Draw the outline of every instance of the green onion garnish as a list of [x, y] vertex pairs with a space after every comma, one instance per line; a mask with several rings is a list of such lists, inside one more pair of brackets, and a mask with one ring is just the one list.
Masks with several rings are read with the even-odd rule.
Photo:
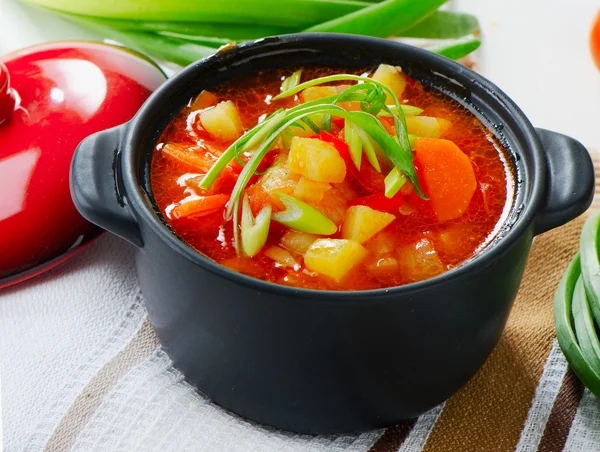
[[[345, 74], [338, 74], [306, 81], [284, 91], [273, 98], [273, 101], [291, 96], [309, 87], [325, 83], [341, 81], [354, 81], [359, 82], [341, 93], [301, 104], [288, 109], [280, 109], [251, 129], [228, 148], [206, 174], [200, 185], [202, 189], [208, 189], [232, 159], [236, 158], [241, 161], [240, 155], [250, 151], [251, 157], [247, 162], [242, 162], [243, 168], [235, 184], [227, 207], [226, 218], [234, 222], [234, 229], [237, 229], [240, 200], [247, 185], [267, 153], [281, 134], [288, 132], [290, 126], [298, 126], [299, 122], [303, 122], [313, 129], [318, 127], [311, 119], [318, 115], [323, 115], [320, 128], [333, 116], [344, 118], [346, 127], [351, 127], [359, 138], [366, 157], [376, 170], [381, 171], [377, 155], [377, 151], [411, 182], [417, 194], [427, 200], [420, 188], [413, 162], [412, 146], [408, 135], [404, 118], [404, 109], [391, 89], [382, 83], [367, 77]], [[382, 111], [393, 117], [396, 137], [392, 137], [377, 117]], [[338, 105], [341, 102], [359, 102], [361, 111], [348, 111]], [[393, 106], [385, 105], [388, 94], [393, 100]], [[236, 248], [239, 252], [237, 231], [234, 232]], [[358, 157], [356, 144], [354, 144], [354, 160]]]
[[302, 232], [323, 235], [332, 235], [337, 231], [337, 227], [327, 216], [308, 204], [294, 197], [279, 191], [272, 192], [278, 197], [285, 207], [284, 211], [274, 213], [272, 217], [274, 221], [278, 222], [292, 229]]
[[288, 77], [283, 80], [280, 90], [283, 92], [291, 89], [298, 85], [300, 82], [301, 77], [302, 73], [302, 69], [299, 69], [292, 74]]
[[243, 252], [250, 257], [254, 257], [260, 251], [267, 241], [271, 218], [272, 208], [269, 204], [262, 208], [255, 218], [252, 213], [247, 194], [243, 198], [241, 224], [241, 239]]
[[399, 171], [397, 167], [394, 167], [388, 174], [384, 180], [385, 190], [384, 194], [387, 198], [391, 198], [397, 194], [407, 181], [406, 176]]

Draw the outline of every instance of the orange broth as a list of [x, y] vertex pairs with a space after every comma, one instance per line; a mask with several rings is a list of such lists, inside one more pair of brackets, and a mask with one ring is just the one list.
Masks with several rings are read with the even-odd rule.
[[[231, 142], [219, 142], [204, 131], [199, 123], [198, 114], [189, 105], [176, 115], [159, 139], [151, 164], [151, 183], [154, 199], [165, 220], [179, 237], [195, 249], [216, 262], [237, 271], [269, 282], [309, 289], [342, 290], [359, 290], [391, 287], [429, 278], [459, 265], [472, 257], [492, 240], [510, 207], [514, 192], [513, 176], [505, 152], [481, 123], [469, 111], [447, 96], [409, 78], [400, 101], [423, 109], [422, 115], [448, 119], [453, 125], [441, 138], [453, 141], [469, 158], [475, 173], [477, 188], [464, 215], [451, 221], [439, 222], [428, 204], [413, 193], [406, 196], [404, 203], [393, 222], [364, 245], [371, 253], [339, 282], [306, 269], [301, 256], [293, 254], [300, 267], [293, 268], [281, 266], [263, 253], [268, 246], [278, 244], [287, 227], [272, 221], [266, 246], [253, 258], [237, 256], [233, 244], [232, 223], [225, 221], [223, 208], [208, 215], [175, 219], [169, 212], [185, 198], [204, 194], [195, 186], [203, 172], [160, 151], [165, 143], [175, 143], [192, 148], [195, 153], [212, 163]], [[282, 78], [292, 72], [280, 70], [260, 73], [243, 79], [230, 81], [211, 91], [221, 100], [231, 100], [237, 106], [245, 131], [257, 124], [259, 117], [281, 108], [288, 108], [300, 102], [298, 96], [273, 102], [269, 99], [279, 93]], [[408, 272], [402, 261], [406, 255], [397, 251], [407, 248], [423, 248], [423, 243], [428, 252], [437, 255], [434, 267], [418, 263]], [[363, 188], [347, 176], [343, 185], [338, 187], [352, 197], [367, 195]], [[302, 80], [343, 72], [317, 68], [305, 69]], [[231, 191], [235, 179], [226, 181], [215, 191], [226, 193]], [[339, 127], [334, 125], [331, 133], [339, 132]], [[332, 238], [341, 237], [339, 231]], [[257, 180], [255, 175], [249, 186]]]

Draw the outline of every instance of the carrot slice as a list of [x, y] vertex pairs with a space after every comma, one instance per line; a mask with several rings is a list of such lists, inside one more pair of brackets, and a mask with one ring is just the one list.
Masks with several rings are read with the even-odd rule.
[[168, 143], [163, 146], [161, 150], [164, 155], [180, 163], [186, 164], [199, 171], [206, 172], [211, 168], [215, 160], [211, 159], [209, 155], [195, 152], [194, 149], [198, 149], [198, 147], [172, 143]]
[[272, 203], [271, 194], [265, 190], [262, 184], [256, 183], [245, 190], [248, 195], [250, 205], [253, 215], [257, 215], [265, 206]]
[[194, 216], [204, 216], [215, 212], [218, 210], [223, 208], [229, 199], [229, 195], [223, 194], [217, 194], [215, 195], [207, 196], [192, 200], [183, 202], [181, 203], [171, 210], [170, 214], [173, 218], [178, 219]]
[[415, 144], [415, 164], [419, 167], [422, 178], [421, 182], [427, 195], [430, 199], [431, 205], [439, 221], [448, 221], [462, 216], [467, 209], [477, 186], [474, 170], [468, 156], [462, 152], [458, 146], [449, 140], [430, 138], [418, 138]]

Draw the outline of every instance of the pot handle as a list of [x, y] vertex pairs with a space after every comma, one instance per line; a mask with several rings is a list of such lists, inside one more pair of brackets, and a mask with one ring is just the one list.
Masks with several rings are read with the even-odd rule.
[[120, 179], [120, 154], [119, 149], [120, 139], [126, 125], [122, 125], [89, 136], [80, 143], [75, 152], [71, 165], [70, 180], [71, 196], [76, 207], [84, 218], [139, 247], [143, 246], [139, 225], [126, 204], [126, 200], [121, 189], [122, 185]]
[[564, 224], [585, 212], [591, 204], [595, 188], [595, 175], [594, 166], [590, 155], [586, 148], [578, 141], [570, 137], [548, 130], [537, 128], [537, 132], [545, 152], [547, 171], [547, 177], [545, 198], [536, 217], [535, 235], [537, 235]]

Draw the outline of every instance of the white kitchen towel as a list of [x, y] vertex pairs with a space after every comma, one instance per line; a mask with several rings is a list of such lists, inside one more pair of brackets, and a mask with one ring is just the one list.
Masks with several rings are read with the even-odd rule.
[[[360, 435], [314, 436], [287, 433], [252, 423], [215, 406], [186, 382], [160, 347], [145, 312], [134, 269], [132, 250], [120, 240], [107, 234], [66, 264], [36, 279], [0, 293], [0, 345], [5, 451], [52, 452], [79, 451], [165, 451], [366, 451], [382, 436], [382, 429]], [[437, 408], [419, 419], [403, 450], [421, 450], [441, 408]]]
[[34, 279], [0, 291], [0, 369], [2, 381], [2, 411], [5, 451], [22, 451], [28, 443], [39, 444], [36, 450], [40, 450], [68, 408], [93, 376], [128, 342], [138, 329], [145, 314], [134, 268], [132, 250], [121, 240], [106, 234], [68, 262]]
[[159, 346], [151, 355], [122, 378], [104, 400], [83, 430], [72, 450], [79, 452], [118, 452], [141, 451], [155, 452], [172, 451], [184, 452], [221, 451], [309, 452], [326, 451], [366, 451], [381, 434], [377, 431], [356, 436], [313, 436], [289, 434], [254, 424], [227, 412], [211, 403], [196, 392], [190, 385], [185, 382], [181, 373], [172, 367], [172, 362]]

